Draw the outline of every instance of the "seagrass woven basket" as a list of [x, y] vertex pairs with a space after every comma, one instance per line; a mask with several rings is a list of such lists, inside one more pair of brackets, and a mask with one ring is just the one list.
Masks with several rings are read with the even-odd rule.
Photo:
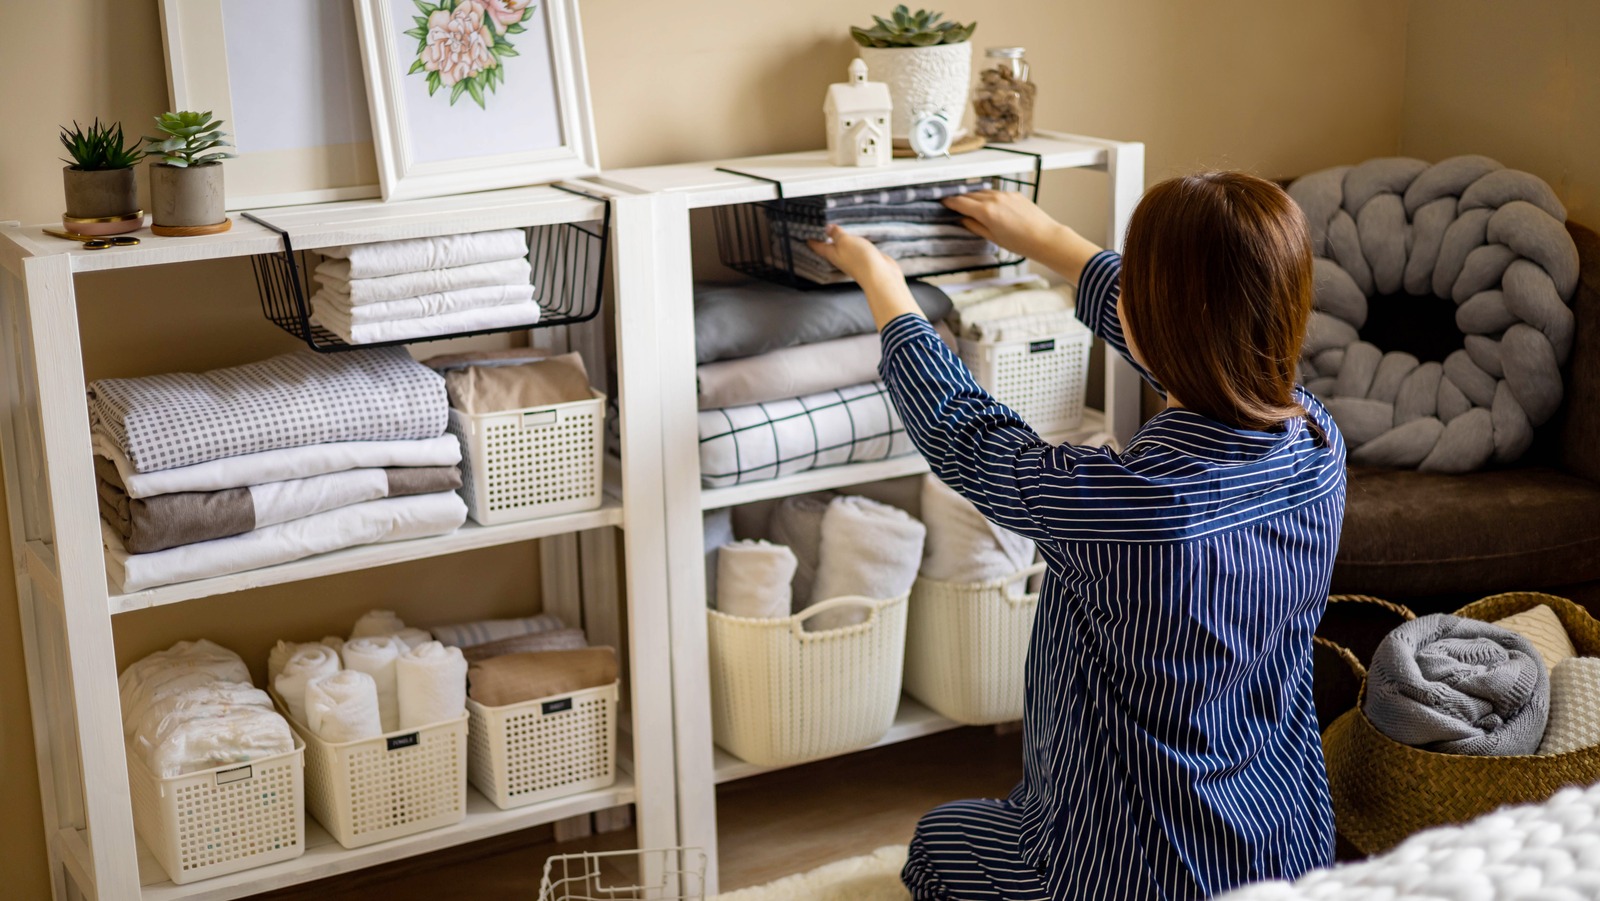
[[[1370, 855], [1384, 852], [1415, 832], [1436, 826], [1462, 823], [1506, 805], [1543, 801], [1566, 785], [1591, 785], [1600, 779], [1600, 745], [1557, 755], [1479, 756], [1436, 753], [1401, 744], [1378, 732], [1358, 706], [1338, 718], [1324, 733], [1323, 743], [1337, 830], [1362, 852]], [[1455, 612], [1459, 616], [1492, 622], [1544, 603], [1555, 610], [1580, 656], [1600, 656], [1600, 623], [1580, 606], [1564, 598], [1538, 593], [1505, 593], [1478, 600]]]

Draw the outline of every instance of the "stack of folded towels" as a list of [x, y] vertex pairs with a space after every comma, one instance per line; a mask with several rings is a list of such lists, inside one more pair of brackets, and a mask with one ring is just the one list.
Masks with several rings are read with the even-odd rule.
[[448, 411], [444, 378], [394, 347], [326, 355], [304, 350], [229, 369], [94, 381], [88, 393], [104, 541], [113, 578], [128, 592], [259, 568], [356, 545], [446, 534], [463, 524], [467, 510], [459, 496], [461, 447], [446, 431]]
[[872, 241], [883, 253], [899, 261], [902, 271], [912, 276], [998, 265], [997, 247], [962, 226], [962, 216], [944, 206], [941, 199], [991, 187], [987, 179], [970, 180], [790, 199], [768, 206], [772, 247], [770, 263], [782, 269], [790, 261], [795, 274], [822, 285], [847, 282], [851, 279], [813, 251], [805, 241], [825, 239], [828, 225], [837, 225], [845, 231]]
[[268, 678], [290, 717], [327, 743], [340, 744], [457, 720], [465, 713], [467, 662], [459, 650], [436, 641], [424, 630], [407, 627], [392, 611], [375, 610], [360, 618], [347, 639], [334, 637], [308, 643], [280, 641], [268, 657]]
[[953, 287], [949, 292], [954, 307], [949, 322], [958, 338], [986, 342], [1019, 341], [1077, 332], [1085, 327], [1077, 320], [1073, 302], [1067, 295], [1053, 288], [1040, 276], [1029, 277], [966, 288]]
[[1600, 746], [1600, 658], [1579, 656], [1558, 614], [1548, 605], [1540, 604], [1493, 623], [1440, 614], [1424, 616], [1395, 628], [1380, 645], [1369, 668], [1363, 710], [1373, 726], [1393, 740], [1434, 752], [1483, 756], [1557, 754]]
[[487, 707], [500, 707], [614, 684], [619, 677], [619, 663], [613, 647], [589, 647], [582, 629], [570, 628], [554, 615], [542, 614], [534, 617], [470, 622], [433, 628], [437, 638], [458, 648], [470, 665], [467, 677], [469, 698]]
[[526, 232], [520, 229], [503, 230], [327, 248], [317, 251], [327, 258], [312, 274], [319, 287], [311, 299], [313, 321], [353, 345], [409, 340], [534, 324], [541, 314], [531, 281]]
[[154, 653], [127, 667], [118, 678], [125, 739], [131, 752], [159, 777], [170, 778], [219, 767], [238, 765], [294, 750], [294, 739], [286, 721], [274, 709], [269, 696], [252, 685], [246, 665], [236, 653], [206, 640], [179, 642], [167, 650]]
[[[696, 285], [695, 314], [701, 470], [704, 487], [720, 487], [776, 478], [824, 466], [880, 460], [913, 452], [912, 446], [878, 376], [880, 341], [865, 298], [855, 286], [804, 291], [762, 281], [727, 285]], [[930, 320], [939, 324], [951, 311], [950, 299], [936, 286], [912, 281], [913, 297]]]

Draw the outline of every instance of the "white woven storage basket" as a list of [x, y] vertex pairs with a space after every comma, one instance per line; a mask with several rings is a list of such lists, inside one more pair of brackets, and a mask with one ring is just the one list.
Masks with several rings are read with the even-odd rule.
[[174, 884], [183, 884], [299, 857], [305, 850], [304, 745], [299, 743], [293, 751], [259, 759], [243, 765], [231, 765], [170, 778], [159, 777], [134, 753], [127, 754], [135, 829]]
[[469, 781], [487, 798], [502, 810], [610, 786], [615, 781], [616, 713], [619, 687], [615, 684], [498, 707], [487, 707], [469, 699]]
[[[872, 745], [892, 727], [900, 698], [906, 633], [906, 597], [882, 600], [843, 596], [814, 605], [794, 616], [780, 619], [742, 618], [708, 610], [714, 736], [717, 743], [739, 758], [758, 765], [779, 766], [832, 756]], [[866, 622], [824, 631], [806, 632], [804, 622], [824, 611], [855, 607], [868, 611]]]
[[1020, 720], [1023, 715], [1025, 661], [1038, 601], [1038, 593], [1009, 593], [1008, 588], [1044, 572], [1046, 564], [1038, 563], [1012, 575], [985, 583], [950, 583], [918, 578], [912, 588], [907, 637], [905, 684], [907, 693], [943, 716], [965, 725], [985, 725]]
[[485, 414], [470, 414], [452, 408], [449, 412], [449, 429], [462, 443], [463, 496], [473, 521], [490, 525], [595, 509], [602, 504], [605, 395], [594, 391], [594, 398], [570, 403]]
[[1076, 428], [1081, 424], [1084, 409], [1089, 357], [1094, 335], [1085, 327], [1075, 321], [1068, 330], [1029, 339], [989, 342], [963, 338], [959, 342], [959, 355], [972, 372], [976, 381], [997, 399], [1015, 411], [1038, 433], [1048, 435]]
[[280, 697], [273, 691], [273, 699], [305, 746], [306, 768], [306, 808], [344, 848], [355, 848], [460, 822], [466, 813], [468, 715], [415, 729], [394, 731], [374, 738], [342, 743], [328, 743], [289, 716]]

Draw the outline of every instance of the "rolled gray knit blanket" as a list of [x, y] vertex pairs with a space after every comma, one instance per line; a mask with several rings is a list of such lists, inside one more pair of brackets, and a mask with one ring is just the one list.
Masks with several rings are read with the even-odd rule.
[[1367, 677], [1363, 712], [1378, 730], [1395, 741], [1434, 752], [1485, 756], [1534, 755], [1544, 734], [1550, 698], [1549, 675], [1536, 649], [1524, 636], [1490, 623], [1440, 613], [1419, 618], [1393, 629], [1376, 650]]

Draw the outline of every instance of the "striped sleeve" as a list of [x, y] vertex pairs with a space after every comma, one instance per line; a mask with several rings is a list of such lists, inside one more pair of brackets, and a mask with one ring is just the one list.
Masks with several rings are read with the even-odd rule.
[[1114, 251], [1104, 250], [1090, 259], [1081, 274], [1076, 294], [1076, 316], [1082, 323], [1131, 364], [1150, 385], [1165, 396], [1165, 391], [1150, 373], [1132, 357], [1119, 314], [1121, 256]]

